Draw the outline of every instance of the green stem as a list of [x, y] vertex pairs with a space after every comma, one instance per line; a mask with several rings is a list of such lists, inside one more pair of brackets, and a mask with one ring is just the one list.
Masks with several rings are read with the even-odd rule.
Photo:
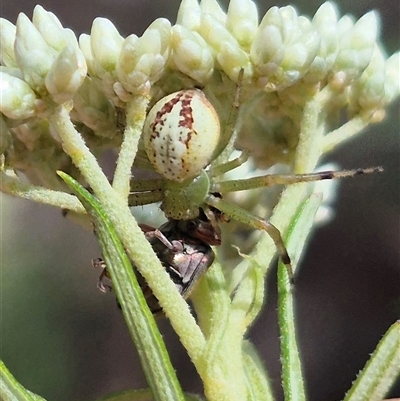
[[149, 101], [149, 98], [144, 96], [136, 96], [126, 105], [126, 118], [127, 116], [126, 127], [124, 133], [124, 138], [120, 150], [115, 171], [113, 183], [113, 188], [120, 194], [122, 198], [127, 200], [130, 191], [131, 171], [135, 156], [137, 152], [139, 140], [142, 133], [144, 123], [146, 116], [146, 112]]
[[368, 126], [368, 121], [364, 119], [359, 116], [357, 116], [352, 119], [344, 124], [339, 128], [327, 134], [323, 139], [322, 146], [322, 150], [324, 154], [334, 149], [336, 146], [360, 133], [364, 128]]
[[85, 211], [81, 204], [75, 196], [59, 191], [51, 190], [43, 187], [32, 185], [26, 182], [21, 181], [17, 175], [10, 171], [0, 171], [0, 191], [16, 197], [19, 197], [37, 202], [46, 204], [73, 211], [79, 213], [85, 213]]
[[304, 108], [302, 121], [300, 125], [299, 142], [296, 151], [296, 155], [294, 173], [305, 173], [312, 172], [317, 164], [318, 160], [322, 153], [321, 145], [321, 141], [325, 132], [325, 120], [322, 115], [325, 105], [331, 97], [331, 91], [329, 87], [326, 87], [306, 104]]
[[[241, 401], [245, 399], [246, 389], [243, 372], [241, 368], [241, 363], [240, 344], [241, 338], [236, 326], [232, 335], [232, 329], [229, 325], [230, 303], [230, 297], [226, 290], [226, 283], [219, 263], [215, 262], [205, 277], [207, 285], [206, 295], [208, 299], [204, 300], [199, 299], [201, 294], [196, 294], [195, 299], [196, 310], [201, 314], [205, 313], [206, 316], [201, 316], [200, 323], [206, 326], [205, 330], [209, 335], [202, 361], [199, 371], [204, 383], [205, 394], [208, 400], [213, 401]], [[202, 282], [202, 287], [206, 284]]]
[[93, 155], [87, 147], [81, 136], [75, 129], [66, 110], [60, 106], [50, 118], [51, 122], [57, 130], [62, 140], [64, 149], [81, 172], [97, 197], [116, 230], [129, 256], [133, 261], [159, 301], [181, 341], [195, 365], [201, 357], [205, 344], [204, 336], [199, 328], [186, 303], [179, 294], [174, 284], [159, 261], [150, 244], [139, 227], [124, 199], [112, 188]]

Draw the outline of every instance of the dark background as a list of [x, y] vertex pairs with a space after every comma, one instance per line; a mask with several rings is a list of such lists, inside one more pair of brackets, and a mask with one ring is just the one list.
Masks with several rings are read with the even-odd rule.
[[[1, 357], [15, 376], [24, 386], [50, 400], [92, 400], [110, 391], [145, 386], [145, 381], [123, 320], [112, 295], [104, 296], [95, 288], [98, 272], [91, 268], [90, 259], [99, 255], [98, 247], [92, 235], [62, 217], [58, 209], [2, 195], [1, 204]], [[399, 173], [399, 104], [395, 103], [388, 111], [388, 118], [328, 157], [345, 168], [381, 165], [386, 169], [383, 174], [342, 181], [340, 185], [335, 220], [315, 232], [296, 283], [298, 335], [310, 401], [332, 401], [341, 399], [387, 329], [400, 315], [399, 204], [400, 196]], [[123, 36], [133, 33], [140, 34], [156, 17], [165, 17], [174, 22], [179, 2], [154, 0], [120, 1], [100, 0], [76, 1], [46, 0], [40, 4], [58, 16], [63, 24], [78, 33], [89, 33], [93, 19], [98, 16], [105, 17], [114, 22]], [[266, 309], [249, 333], [264, 358], [280, 400], [280, 373], [276, 308], [275, 271], [271, 271]], [[338, 3], [342, 13], [352, 13], [358, 18], [372, 8], [380, 11], [382, 24], [382, 40], [391, 55], [399, 46], [399, 6], [396, 2], [363, 0], [348, 2], [343, 0]], [[184, 390], [201, 392], [202, 388], [196, 372], [167, 321], [163, 319], [160, 325]], [[19, 12], [24, 12], [31, 18], [35, 0], [0, 0], [0, 15], [14, 23]], [[308, 0], [292, 2], [301, 14], [313, 15], [321, 2]], [[274, 3], [260, 1], [260, 16], [271, 6], [289, 4], [279, 1]], [[400, 385], [390, 395], [400, 397]]]

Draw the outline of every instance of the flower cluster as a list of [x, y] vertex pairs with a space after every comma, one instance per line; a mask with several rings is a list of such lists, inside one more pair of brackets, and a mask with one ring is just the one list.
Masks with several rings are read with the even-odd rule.
[[156, 19], [140, 37], [133, 34], [123, 39], [109, 19], [97, 18], [93, 23], [90, 35], [81, 35], [78, 40], [72, 31], [63, 27], [55, 15], [37, 5], [31, 21], [21, 13], [15, 26], [3, 18], [0, 23], [1, 41], [1, 130], [0, 153], [5, 155], [6, 164], [33, 177], [47, 187], [54, 187], [54, 180], [45, 170], [65, 167], [68, 162], [63, 154], [58, 136], [45, 120], [55, 105], [68, 104], [71, 119], [93, 149], [119, 146], [126, 104], [136, 96], [149, 96], [152, 103], [170, 91], [200, 85], [215, 104], [223, 122], [229, 114], [233, 91], [240, 71], [244, 69], [242, 104], [248, 104], [248, 118], [244, 119], [238, 142], [240, 146], [246, 148], [264, 165], [291, 161], [296, 147], [305, 105], [326, 87], [330, 92], [324, 105], [327, 115], [333, 116], [339, 110], [346, 108], [351, 118], [357, 116], [368, 122], [381, 120], [385, 106], [399, 94], [399, 52], [387, 59], [377, 41], [378, 27], [377, 13], [371, 11], [357, 21], [349, 16], [339, 17], [336, 7], [331, 2], [323, 3], [312, 19], [299, 15], [292, 6], [270, 8], [259, 23], [256, 5], [250, 0], [232, 0], [226, 13], [215, 0], [183, 0], [174, 26], [166, 19]]
[[[322, 4], [312, 19], [299, 15], [293, 7], [272, 7], [260, 21], [255, 4], [250, 0], [231, 0], [226, 13], [215, 0], [182, 0], [175, 26], [163, 18], [155, 20], [140, 37], [133, 34], [124, 38], [108, 19], [96, 18], [89, 35], [83, 34], [78, 39], [72, 31], [63, 27], [56, 16], [37, 5], [31, 19], [21, 13], [15, 25], [0, 18], [0, 191], [81, 213], [86, 210], [57, 174], [57, 169], [82, 198], [84, 192], [68, 175], [87, 184], [95, 196], [94, 219], [107, 264], [114, 267], [112, 278], [130, 328], [137, 320], [131, 303], [133, 274], [128, 258], [126, 264], [119, 263], [118, 254], [109, 251], [111, 237], [121, 241], [119, 252], [125, 251], [152, 291], [181, 340], [205, 384], [205, 394], [209, 400], [243, 400], [250, 394], [256, 399], [273, 399], [255, 394], [270, 394], [268, 381], [261, 378], [260, 363], [249, 345], [243, 341], [247, 329], [259, 313], [263, 302], [265, 276], [277, 248], [289, 271], [297, 265], [322, 198], [321, 192], [304, 185], [290, 185], [281, 193], [269, 222], [250, 213], [266, 215], [265, 207], [270, 205], [261, 192], [272, 183], [299, 183], [299, 178], [292, 175], [281, 181], [271, 174], [250, 178], [255, 169], [275, 168], [299, 174], [314, 172], [321, 156], [383, 117], [385, 108], [400, 92], [400, 52], [386, 58], [378, 40], [377, 14], [371, 11], [357, 21], [348, 15], [339, 18], [337, 8], [330, 2]], [[168, 200], [170, 206], [177, 206], [176, 218], [186, 218], [204, 206], [207, 217], [217, 224], [212, 208], [263, 233], [244, 250], [247, 254], [227, 275], [223, 270], [224, 255], [218, 257], [192, 297], [198, 318], [197, 322], [132, 214], [129, 206]], [[166, 155], [176, 163], [183, 160], [188, 164], [197, 156], [197, 149], [188, 150], [192, 133], [202, 141], [197, 148], [210, 148], [212, 142], [219, 142], [206, 159], [210, 166], [202, 166], [197, 177], [182, 176], [179, 183], [168, 177], [132, 181], [132, 166], [151, 170], [149, 151], [162, 164]], [[216, 117], [213, 125], [202, 121], [207, 128], [221, 126], [219, 141], [212, 141], [197, 131], [193, 116], [205, 120], [205, 113], [193, 113], [194, 102], [173, 92], [200, 87]], [[278, 269], [285, 299], [281, 307], [284, 322], [292, 322], [291, 290], [286, 270]], [[118, 154], [111, 183], [97, 160], [105, 149], [116, 149]], [[253, 198], [237, 199], [233, 204], [217, 195], [254, 188], [258, 191]], [[382, 170], [373, 168], [323, 175], [324, 179]], [[221, 177], [231, 170], [245, 172], [245, 179], [224, 181]], [[283, 365], [296, 370], [299, 363], [286, 355]], [[191, 154], [189, 158], [172, 154], [181, 142], [183, 153]], [[233, 233], [223, 233], [225, 244], [231, 248]], [[149, 113], [150, 107], [163, 98], [161, 108]], [[236, 159], [234, 151], [246, 150]], [[145, 118], [149, 115], [156, 115], [150, 123]], [[165, 392], [162, 382], [154, 381]], [[283, 329], [282, 338], [291, 330]], [[289, 347], [297, 355], [296, 345]], [[343, 123], [344, 111], [348, 119]]]

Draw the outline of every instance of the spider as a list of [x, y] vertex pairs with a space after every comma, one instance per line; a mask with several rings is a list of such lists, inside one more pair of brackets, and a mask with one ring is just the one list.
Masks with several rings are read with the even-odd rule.
[[[182, 220], [178, 220], [170, 219], [157, 229], [145, 224], [140, 224], [140, 227], [151, 244], [154, 250], [183, 298], [187, 299], [200, 277], [204, 274], [214, 261], [214, 253], [210, 245], [219, 245], [221, 242], [219, 231], [215, 231], [214, 227], [201, 211], [199, 215], [196, 219]], [[150, 309], [153, 314], [157, 315], [161, 312], [161, 308], [156, 298], [142, 277], [138, 273], [138, 280]], [[111, 286], [104, 283], [104, 277], [110, 279], [106, 264], [103, 259], [99, 258], [92, 261], [94, 268], [100, 267], [103, 269], [99, 277], [98, 288], [103, 292], [111, 290]]]
[[[264, 230], [272, 239], [277, 249], [279, 256], [288, 269], [289, 277], [293, 280], [290, 259], [279, 230], [271, 223], [224, 199], [224, 194], [234, 191], [239, 191], [264, 187], [276, 184], [290, 184], [353, 176], [381, 171], [380, 167], [339, 171], [326, 171], [307, 174], [267, 175], [245, 179], [223, 180], [221, 175], [238, 167], [248, 159], [245, 151], [238, 158], [218, 164], [210, 162], [215, 159], [220, 136], [220, 124], [217, 112], [201, 90], [197, 89], [188, 89], [173, 93], [159, 100], [148, 113], [144, 126], [143, 135], [144, 147], [148, 158], [156, 171], [162, 178], [131, 181], [130, 205], [142, 205], [161, 201], [161, 207], [167, 218], [175, 220], [194, 220], [202, 210], [215, 228], [223, 215], [227, 219], [233, 219], [259, 230]], [[238, 109], [239, 88], [235, 100], [234, 108]], [[230, 128], [232, 137], [235, 130]], [[229, 128], [235, 124], [227, 124]], [[214, 212], [218, 210], [218, 218]]]

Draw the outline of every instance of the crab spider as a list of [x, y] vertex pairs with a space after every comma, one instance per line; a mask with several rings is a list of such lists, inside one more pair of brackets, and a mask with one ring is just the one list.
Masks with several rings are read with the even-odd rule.
[[[225, 193], [265, 187], [276, 184], [290, 184], [336, 178], [349, 177], [383, 170], [379, 167], [340, 171], [327, 171], [308, 174], [266, 175], [250, 178], [224, 181], [220, 179], [223, 174], [236, 168], [248, 160], [245, 153], [235, 159], [218, 165], [210, 164], [215, 157], [215, 153], [220, 137], [220, 125], [217, 113], [202, 91], [197, 89], [189, 89], [170, 94], [157, 102], [149, 112], [144, 125], [143, 140], [148, 159], [162, 178], [158, 179], [132, 180], [129, 202], [132, 205], [142, 205], [161, 201], [161, 207], [168, 219], [187, 220], [196, 218], [202, 209], [215, 227], [221, 218], [221, 214], [257, 229], [266, 231], [274, 242], [282, 261], [288, 269], [290, 278], [293, 279], [289, 256], [279, 231], [273, 224], [223, 199]], [[235, 102], [238, 103], [238, 91]], [[215, 210], [222, 212], [216, 214]]]

